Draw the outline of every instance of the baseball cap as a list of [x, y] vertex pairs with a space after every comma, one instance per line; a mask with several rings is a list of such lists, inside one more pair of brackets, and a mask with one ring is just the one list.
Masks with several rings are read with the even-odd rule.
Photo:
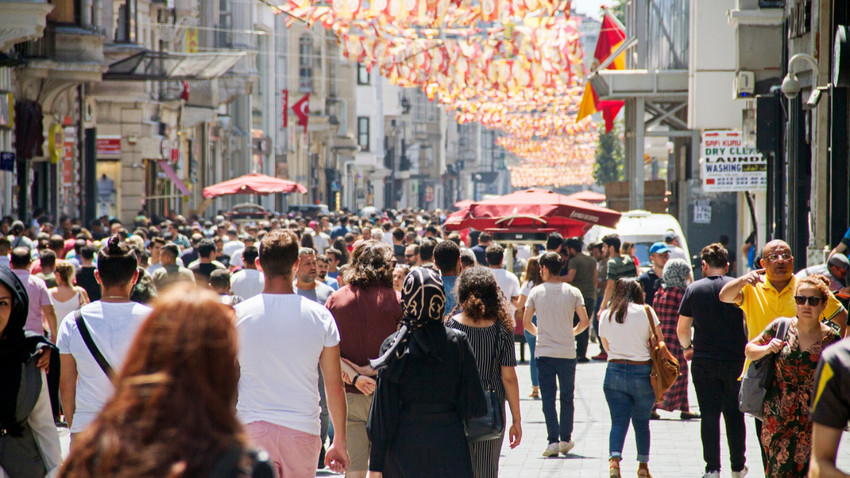
[[663, 238], [664, 238], [665, 241], [674, 239], [676, 238], [676, 234], [675, 231], [671, 230], [667, 230], [664, 234]]
[[662, 254], [670, 251], [670, 250], [666, 244], [662, 242], [655, 242], [650, 248], [650, 255], [656, 253], [660, 253]]

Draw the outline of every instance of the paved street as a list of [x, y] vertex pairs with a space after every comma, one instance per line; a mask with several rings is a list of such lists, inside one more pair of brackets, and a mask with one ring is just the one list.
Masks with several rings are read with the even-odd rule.
[[[503, 449], [500, 470], [500, 477], [555, 477], [588, 478], [607, 477], [608, 436], [610, 421], [602, 387], [606, 364], [602, 362], [593, 362], [579, 365], [577, 369], [575, 426], [573, 437], [577, 445], [568, 457], [545, 458], [540, 455], [547, 445], [545, 424], [539, 400], [528, 398], [531, 388], [528, 363], [520, 364], [517, 369], [519, 379], [523, 421], [523, 441], [517, 449], [511, 450], [506, 444]], [[704, 470], [699, 432], [699, 420], [685, 421], [678, 420], [678, 414], [661, 411], [662, 419], [651, 422], [652, 443], [650, 457], [650, 470], [656, 478], [702, 477]], [[748, 478], [763, 478], [752, 418], [747, 418], [747, 460], [750, 471]], [[637, 468], [634, 439], [631, 431], [626, 440], [622, 465], [622, 476], [635, 476]], [[724, 435], [722, 439], [723, 477], [729, 477], [730, 473]], [[850, 469], [850, 453], [839, 453], [839, 465], [845, 470]], [[689, 394], [692, 410], [698, 410], [695, 394], [691, 385]], [[67, 429], [60, 429], [64, 451], [67, 451], [68, 438]], [[322, 477], [339, 476], [327, 471], [320, 471], [317, 476]], [[591, 343], [590, 349], [594, 354], [598, 347]]]

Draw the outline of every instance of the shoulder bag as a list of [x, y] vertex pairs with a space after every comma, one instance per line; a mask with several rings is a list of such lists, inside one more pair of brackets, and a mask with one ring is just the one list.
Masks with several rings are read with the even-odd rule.
[[650, 324], [651, 335], [655, 338], [655, 343], [650, 345], [650, 352], [652, 364], [652, 370], [650, 376], [652, 387], [655, 393], [656, 402], [659, 403], [663, 401], [664, 393], [671, 388], [679, 376], [680, 370], [679, 362], [669, 351], [665, 344], [661, 344], [662, 340], [657, 336], [656, 327], [649, 306], [645, 304], [645, 311]]
[[[468, 442], [472, 443], [500, 438], [504, 431], [505, 425], [505, 421], [503, 413], [503, 407], [496, 390], [492, 388], [484, 387], [484, 391], [487, 407], [487, 412], [482, 416], [470, 419], [465, 422], [465, 429]], [[500, 334], [495, 342], [496, 357], [498, 361]]]
[[[739, 410], [760, 420], [763, 420], [764, 399], [767, 389], [772, 386], [774, 378], [776, 354], [770, 353], [751, 363], [742, 377], [739, 395]], [[786, 338], [791, 319], [787, 318], [779, 318], [776, 337], [784, 342]]]
[[114, 375], [113, 369], [102, 354], [93, 340], [89, 330], [83, 318], [81, 310], [79, 309], [75, 311], [75, 322], [83, 340], [95, 360], [105, 374], [109, 378], [110, 382], [113, 381]]

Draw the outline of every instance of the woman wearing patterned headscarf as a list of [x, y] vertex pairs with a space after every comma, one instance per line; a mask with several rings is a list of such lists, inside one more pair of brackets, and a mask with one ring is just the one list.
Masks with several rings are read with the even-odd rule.
[[463, 332], [443, 326], [445, 297], [440, 275], [424, 267], [411, 272], [405, 279], [402, 290], [402, 307], [404, 315], [399, 330], [384, 342], [381, 357], [370, 362], [379, 373], [367, 428], [371, 442], [370, 477], [419, 477], [450, 476], [464, 478], [473, 478], [472, 464], [462, 420], [484, 415], [487, 407], [474, 356]]
[[[663, 402], [655, 407], [668, 411], [680, 411], [680, 418], [684, 420], [700, 417], [697, 413], [690, 413], [687, 388], [688, 380], [688, 366], [678, 339], [677, 332], [679, 308], [687, 286], [691, 279], [691, 267], [684, 259], [675, 258], [668, 261], [663, 269], [662, 280], [663, 287], [656, 291], [653, 306], [659, 318], [667, 347], [680, 363], [680, 375], [671, 388], [665, 393]], [[660, 418], [653, 408], [652, 418]]]

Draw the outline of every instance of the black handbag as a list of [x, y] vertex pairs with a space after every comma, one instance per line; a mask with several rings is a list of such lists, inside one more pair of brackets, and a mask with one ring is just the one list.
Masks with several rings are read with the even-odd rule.
[[504, 431], [505, 426], [502, 407], [496, 390], [484, 390], [487, 407], [487, 412], [483, 415], [466, 421], [465, 428], [468, 442], [474, 442], [485, 441], [500, 438]]
[[[764, 399], [767, 389], [773, 385], [775, 369], [776, 354], [770, 353], [765, 356], [751, 363], [741, 380], [741, 385], [739, 393], [739, 407], [740, 411], [754, 417], [759, 420], [763, 420]], [[784, 341], [792, 319], [782, 318], [778, 324], [776, 338]]]

